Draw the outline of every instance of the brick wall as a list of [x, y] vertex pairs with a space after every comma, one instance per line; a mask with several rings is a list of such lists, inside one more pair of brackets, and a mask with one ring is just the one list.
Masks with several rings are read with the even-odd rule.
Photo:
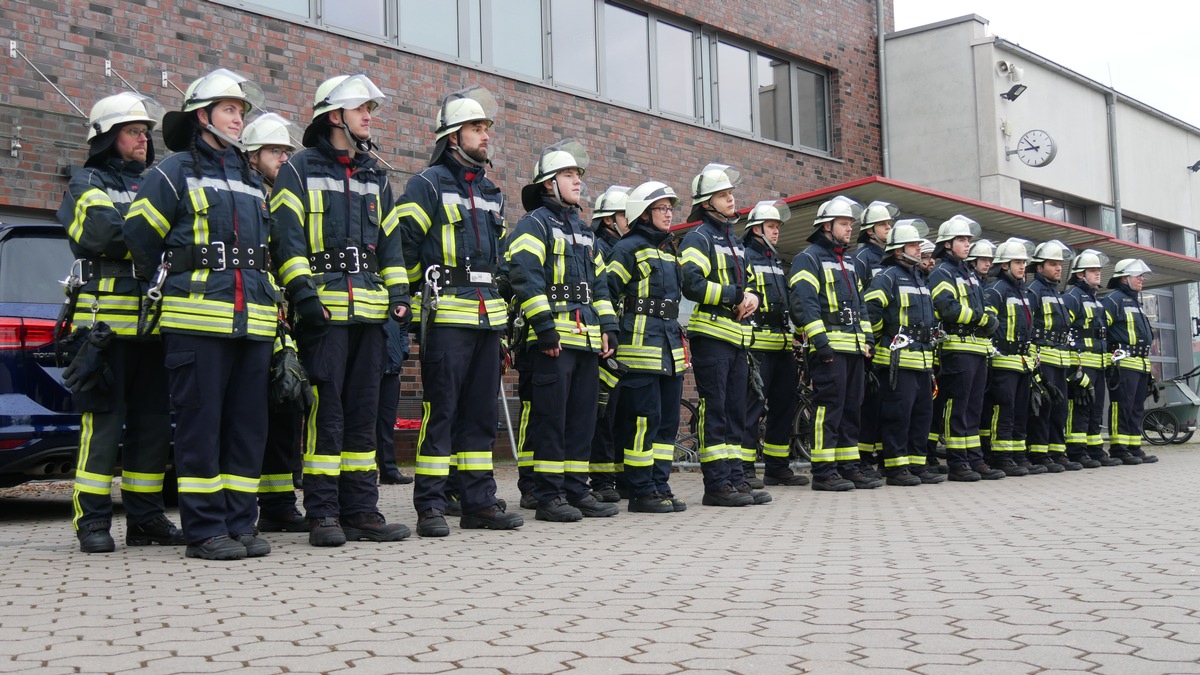
[[[748, 4], [713, 0], [652, 0], [642, 3], [831, 69], [832, 159], [761, 143], [495, 75], [200, 0], [130, 0], [119, 3], [31, 0], [0, 6], [0, 31], [86, 112], [96, 99], [125, 88], [117, 77], [105, 77], [104, 60], [141, 92], [154, 96], [170, 110], [183, 98], [174, 88], [161, 87], [162, 70], [180, 90], [206, 71], [222, 65], [243, 73], [263, 86], [269, 108], [302, 126], [306, 123], [317, 83], [336, 74], [365, 71], [391, 98], [374, 125], [382, 156], [394, 167], [393, 186], [399, 192], [410, 174], [423, 167], [429, 151], [435, 102], [447, 92], [476, 82], [490, 88], [502, 102], [494, 144], [500, 149], [492, 175], [509, 197], [507, 213], [510, 223], [520, 217], [519, 192], [540, 148], [567, 135], [584, 139], [594, 160], [587, 176], [594, 193], [613, 183], [632, 185], [654, 178], [671, 184], [683, 195], [697, 169], [712, 160], [741, 166], [745, 180], [738, 193], [740, 203], [794, 194], [881, 172], [873, 0], [765, 0]], [[19, 157], [0, 151], [0, 207], [53, 213], [65, 186], [64, 167], [81, 164], [85, 156], [85, 120], [19, 57], [0, 59], [0, 141], [7, 141], [21, 126]], [[403, 395], [419, 395], [419, 379], [412, 367], [404, 372]], [[887, 25], [891, 26], [891, 0], [886, 1]], [[167, 153], [156, 135], [159, 158]]]

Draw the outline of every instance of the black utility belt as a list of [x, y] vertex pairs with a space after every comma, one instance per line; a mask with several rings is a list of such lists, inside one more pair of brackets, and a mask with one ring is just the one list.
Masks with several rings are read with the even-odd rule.
[[268, 250], [266, 245], [241, 247], [217, 241], [206, 244], [179, 247], [168, 249], [165, 257], [171, 273], [176, 273], [199, 269], [206, 269], [217, 271], [228, 269], [267, 269]]
[[1071, 343], [1069, 330], [1048, 330], [1038, 327], [1031, 327], [1031, 338], [1035, 341], [1046, 341], [1052, 343], [1056, 346], [1066, 346]]
[[722, 306], [702, 304], [697, 306], [695, 313], [702, 314], [706, 314], [713, 318], [721, 317], [722, 318], [734, 319], [733, 310]]
[[310, 268], [313, 274], [336, 273], [343, 273], [354, 274], [362, 272], [378, 272], [378, 263], [374, 251], [353, 246], [348, 246], [341, 248], [328, 249], [309, 256]]
[[1018, 342], [996, 341], [995, 346], [997, 350], [1001, 355], [1008, 356], [1025, 356], [1029, 355], [1031, 346], [1030, 342], [1026, 341]]
[[982, 327], [968, 325], [968, 324], [955, 323], [955, 324], [944, 325], [943, 329], [947, 334], [962, 337], [981, 337], [987, 335]]
[[[438, 285], [444, 288], [470, 287], [475, 288], [496, 288], [493, 272], [485, 269], [480, 270], [461, 266], [434, 265], [429, 268], [436, 271], [435, 275]], [[427, 279], [430, 273], [427, 269]]]
[[903, 335], [913, 342], [923, 344], [927, 346], [932, 344], [934, 340], [934, 330], [926, 327], [917, 327], [901, 326], [899, 331], [896, 334], [890, 335], [885, 334], [885, 344], [887, 344], [898, 335]]
[[1098, 327], [1094, 328], [1086, 328], [1074, 329], [1074, 332], [1078, 339], [1088, 339], [1105, 340], [1107, 336], [1107, 329], [1104, 327]]
[[827, 325], [833, 325], [850, 326], [858, 324], [861, 319], [861, 314], [853, 309], [845, 308], [837, 312], [822, 312], [821, 317], [822, 321]]
[[572, 284], [549, 284], [546, 290], [546, 294], [550, 303], [573, 302], [588, 304], [592, 303], [592, 290], [590, 285], [586, 282], [579, 282]]
[[671, 300], [640, 297], [636, 298], [626, 298], [624, 305], [624, 311], [667, 319], [677, 319], [679, 311], [678, 302]]
[[1131, 345], [1118, 345], [1117, 349], [1125, 351], [1128, 356], [1139, 357], [1148, 357], [1150, 354], [1150, 347], [1142, 345], [1135, 346]]
[[116, 261], [100, 259], [77, 259], [78, 270], [80, 283], [85, 283], [98, 278], [130, 278], [134, 276], [133, 264], [129, 261]]
[[754, 325], [762, 327], [778, 327], [782, 328], [785, 324], [785, 315], [780, 309], [772, 309], [770, 310], [760, 310], [751, 315], [750, 319]]

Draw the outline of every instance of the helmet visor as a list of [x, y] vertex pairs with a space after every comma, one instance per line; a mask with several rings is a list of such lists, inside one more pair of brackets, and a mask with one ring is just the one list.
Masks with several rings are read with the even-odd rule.
[[324, 100], [318, 103], [314, 108], [323, 108], [327, 106], [333, 109], [354, 109], [366, 103], [370, 103], [370, 110], [374, 110], [379, 105], [385, 102], [387, 98], [365, 74], [357, 74], [348, 77], [331, 90]]
[[701, 171], [700, 178], [697, 188], [697, 196], [709, 195], [721, 190], [736, 187], [740, 181], [740, 171], [729, 165], [714, 163], [710, 163]]
[[472, 120], [455, 120], [445, 119], [445, 112], [451, 102], [462, 99], [470, 99], [479, 105], [483, 112], [484, 118], [490, 121], [495, 119], [498, 109], [497, 99], [485, 88], [479, 85], [474, 85], [469, 87], [453, 92], [442, 99], [440, 107], [444, 124], [448, 126], [465, 123]]

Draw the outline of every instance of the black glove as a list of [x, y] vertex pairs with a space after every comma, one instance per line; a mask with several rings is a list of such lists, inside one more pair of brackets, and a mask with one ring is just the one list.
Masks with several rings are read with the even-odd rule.
[[1106, 366], [1104, 373], [1107, 387], [1111, 392], [1117, 390], [1120, 386], [1120, 382], [1121, 380], [1119, 367], [1115, 365]]
[[1147, 395], [1152, 397], [1153, 401], [1157, 404], [1160, 400], [1160, 395], [1156, 380], [1151, 376], [1148, 382], [1147, 389]]
[[1051, 384], [1046, 384], [1045, 388], [1048, 394], [1048, 398], [1050, 402], [1056, 405], [1063, 403], [1066, 399], [1065, 394], [1058, 388]]
[[297, 304], [297, 311], [300, 313], [303, 323], [313, 326], [325, 325], [329, 320], [326, 316], [326, 310], [316, 295], [305, 298]]
[[496, 275], [495, 280], [497, 290], [501, 298], [505, 300], [506, 304], [511, 304], [514, 296], [514, 290], [507, 275]]
[[818, 361], [822, 363], [830, 363], [834, 360], [835, 350], [827, 343], [816, 348], [815, 352]]
[[281, 349], [273, 355], [270, 366], [270, 385], [269, 398], [272, 409], [284, 411], [291, 410], [302, 414], [313, 404], [313, 396], [308, 377], [295, 350], [289, 346]]
[[[389, 317], [398, 324], [401, 328], [405, 328], [410, 324], [412, 317], [412, 312], [409, 302], [405, 301], [394, 301], [389, 306]], [[403, 316], [397, 316], [396, 311], [399, 307], [403, 307], [405, 311]]]
[[1042, 409], [1049, 403], [1049, 395], [1039, 376], [1035, 375], [1031, 382], [1030, 407], [1032, 415], [1036, 417], [1040, 415]]
[[990, 337], [995, 333], [999, 325], [998, 319], [990, 313], [985, 313], [984, 318], [981, 324], [982, 329], [985, 335]]
[[865, 372], [866, 382], [866, 390], [868, 394], [877, 394], [880, 390], [880, 382], [876, 374], [873, 369], [869, 368]]
[[114, 382], [114, 376], [109, 366], [104, 352], [111, 345], [114, 334], [109, 326], [103, 322], [98, 322], [92, 327], [69, 366], [63, 371], [64, 381], [75, 395], [96, 390], [96, 393], [110, 392]]
[[732, 306], [736, 308], [741, 305], [745, 297], [745, 290], [741, 288], [736, 288], [736, 291]]
[[537, 339], [537, 345], [538, 349], [543, 351], [556, 349], [560, 347], [560, 341], [559, 336], [555, 328], [551, 327], [536, 333]]
[[1095, 387], [1090, 385], [1085, 387], [1079, 387], [1075, 392], [1074, 399], [1077, 404], [1089, 408], [1095, 404]]

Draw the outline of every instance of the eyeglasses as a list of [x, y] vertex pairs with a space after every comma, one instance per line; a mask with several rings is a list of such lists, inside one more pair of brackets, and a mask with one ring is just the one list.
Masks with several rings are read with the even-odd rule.
[[274, 157], [287, 156], [290, 152], [287, 148], [279, 147], [267, 147], [260, 149], [264, 152]]
[[660, 206], [656, 207], [652, 207], [648, 210], [665, 214], [668, 213], [676, 213], [676, 208], [669, 206]]
[[149, 138], [151, 133], [149, 129], [144, 127], [126, 127], [121, 131], [131, 138], [136, 139], [143, 137]]

